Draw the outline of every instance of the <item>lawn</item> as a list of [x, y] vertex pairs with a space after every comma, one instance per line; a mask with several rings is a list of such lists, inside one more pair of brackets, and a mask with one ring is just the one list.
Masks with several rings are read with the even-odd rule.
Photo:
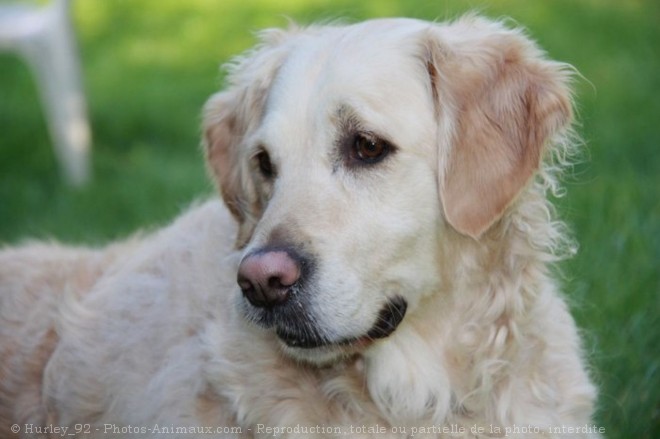
[[163, 224], [196, 199], [214, 193], [206, 177], [199, 146], [200, 109], [207, 97], [223, 83], [217, 65], [254, 43], [253, 31], [264, 27], [286, 25], [285, 15], [303, 23], [330, 18], [363, 19], [372, 17], [402, 15], [429, 19], [454, 17], [472, 7], [491, 17], [508, 16], [527, 28], [553, 58], [572, 63], [584, 77], [576, 82], [580, 131], [586, 142], [584, 160], [567, 179], [567, 196], [558, 201], [563, 217], [567, 219], [582, 247], [578, 255], [562, 265], [566, 292], [587, 341], [587, 352], [601, 392], [596, 422], [613, 438], [659, 438], [660, 428], [660, 151], [660, 2], [652, 0], [514, 0], [488, 1], [290, 0], [186, 0], [76, 0], [75, 12], [94, 139], [94, 180], [79, 191], [64, 184], [57, 169], [33, 79], [24, 63], [7, 53], [0, 56], [0, 242], [15, 243], [30, 237], [52, 238], [67, 242], [99, 244], [125, 236], [135, 229]]

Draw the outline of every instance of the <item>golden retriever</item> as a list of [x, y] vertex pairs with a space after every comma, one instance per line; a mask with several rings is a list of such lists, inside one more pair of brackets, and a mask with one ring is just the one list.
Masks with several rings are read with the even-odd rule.
[[262, 32], [260, 45], [230, 63], [227, 89], [211, 97], [204, 111], [204, 144], [209, 169], [224, 199], [194, 206], [165, 229], [99, 250], [36, 244], [2, 250], [0, 263], [0, 435], [34, 437], [74, 433], [84, 438], [117, 435], [196, 437], [502, 437], [598, 437], [600, 431], [590, 423], [596, 393], [587, 373], [576, 328], [549, 266], [572, 249], [547, 197], [558, 190], [557, 175], [573, 148], [570, 67], [552, 61], [521, 31], [473, 15], [448, 23], [432, 23], [410, 19], [379, 19], [351, 25], [324, 25]]

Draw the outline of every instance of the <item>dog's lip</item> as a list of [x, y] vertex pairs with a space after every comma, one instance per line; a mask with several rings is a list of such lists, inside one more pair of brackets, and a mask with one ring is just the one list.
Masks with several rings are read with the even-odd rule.
[[384, 307], [380, 311], [375, 323], [369, 331], [366, 336], [372, 339], [378, 339], [387, 337], [394, 332], [405, 316], [407, 309], [407, 301], [398, 295], [388, 301]]
[[375, 340], [385, 338], [392, 334], [401, 322], [406, 314], [407, 306], [407, 301], [398, 295], [388, 301], [379, 312], [378, 316], [374, 324], [366, 334], [360, 336], [343, 338], [339, 340], [330, 340], [318, 336], [314, 334], [298, 334], [283, 327], [277, 327], [276, 332], [279, 339], [286, 345], [292, 348], [309, 349], [332, 346], [345, 347], [365, 347]]
[[277, 327], [275, 332], [280, 340], [289, 347], [305, 349], [309, 349], [326, 346], [332, 343], [328, 340], [317, 336], [313, 336], [305, 334], [298, 334], [293, 331], [289, 331], [287, 328]]

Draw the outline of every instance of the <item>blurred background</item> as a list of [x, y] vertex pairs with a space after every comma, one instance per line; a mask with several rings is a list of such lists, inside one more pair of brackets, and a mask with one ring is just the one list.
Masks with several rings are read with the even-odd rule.
[[612, 438], [660, 438], [660, 152], [660, 2], [656, 0], [503, 0], [499, 1], [329, 0], [76, 0], [72, 4], [93, 137], [93, 180], [78, 190], [67, 185], [59, 172], [33, 75], [24, 62], [13, 54], [0, 52], [0, 244], [14, 244], [33, 237], [97, 245], [126, 236], [134, 230], [162, 225], [196, 199], [213, 195], [213, 188], [206, 176], [199, 144], [200, 109], [209, 95], [223, 85], [219, 64], [254, 44], [254, 31], [265, 27], [286, 26], [288, 16], [301, 23], [337, 18], [353, 21], [384, 16], [402, 16], [445, 20], [472, 9], [492, 18], [509, 17], [526, 28], [552, 58], [573, 64], [583, 76], [576, 84], [579, 130], [586, 142], [584, 159], [566, 179], [567, 195], [558, 201], [562, 216], [571, 225], [581, 245], [581, 253], [561, 266], [567, 295], [586, 338], [586, 351], [601, 393], [596, 423]]

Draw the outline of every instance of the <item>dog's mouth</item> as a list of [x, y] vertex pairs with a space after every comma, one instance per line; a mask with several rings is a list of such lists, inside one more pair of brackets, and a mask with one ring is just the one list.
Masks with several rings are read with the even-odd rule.
[[407, 304], [406, 300], [398, 296], [389, 300], [379, 312], [374, 324], [364, 335], [344, 338], [337, 340], [332, 340], [325, 337], [308, 324], [301, 325], [296, 323], [292, 324], [278, 325], [276, 328], [276, 333], [279, 339], [287, 346], [291, 348], [306, 349], [310, 349], [333, 346], [365, 346], [378, 339], [386, 338], [394, 332], [405, 316], [407, 308]]

